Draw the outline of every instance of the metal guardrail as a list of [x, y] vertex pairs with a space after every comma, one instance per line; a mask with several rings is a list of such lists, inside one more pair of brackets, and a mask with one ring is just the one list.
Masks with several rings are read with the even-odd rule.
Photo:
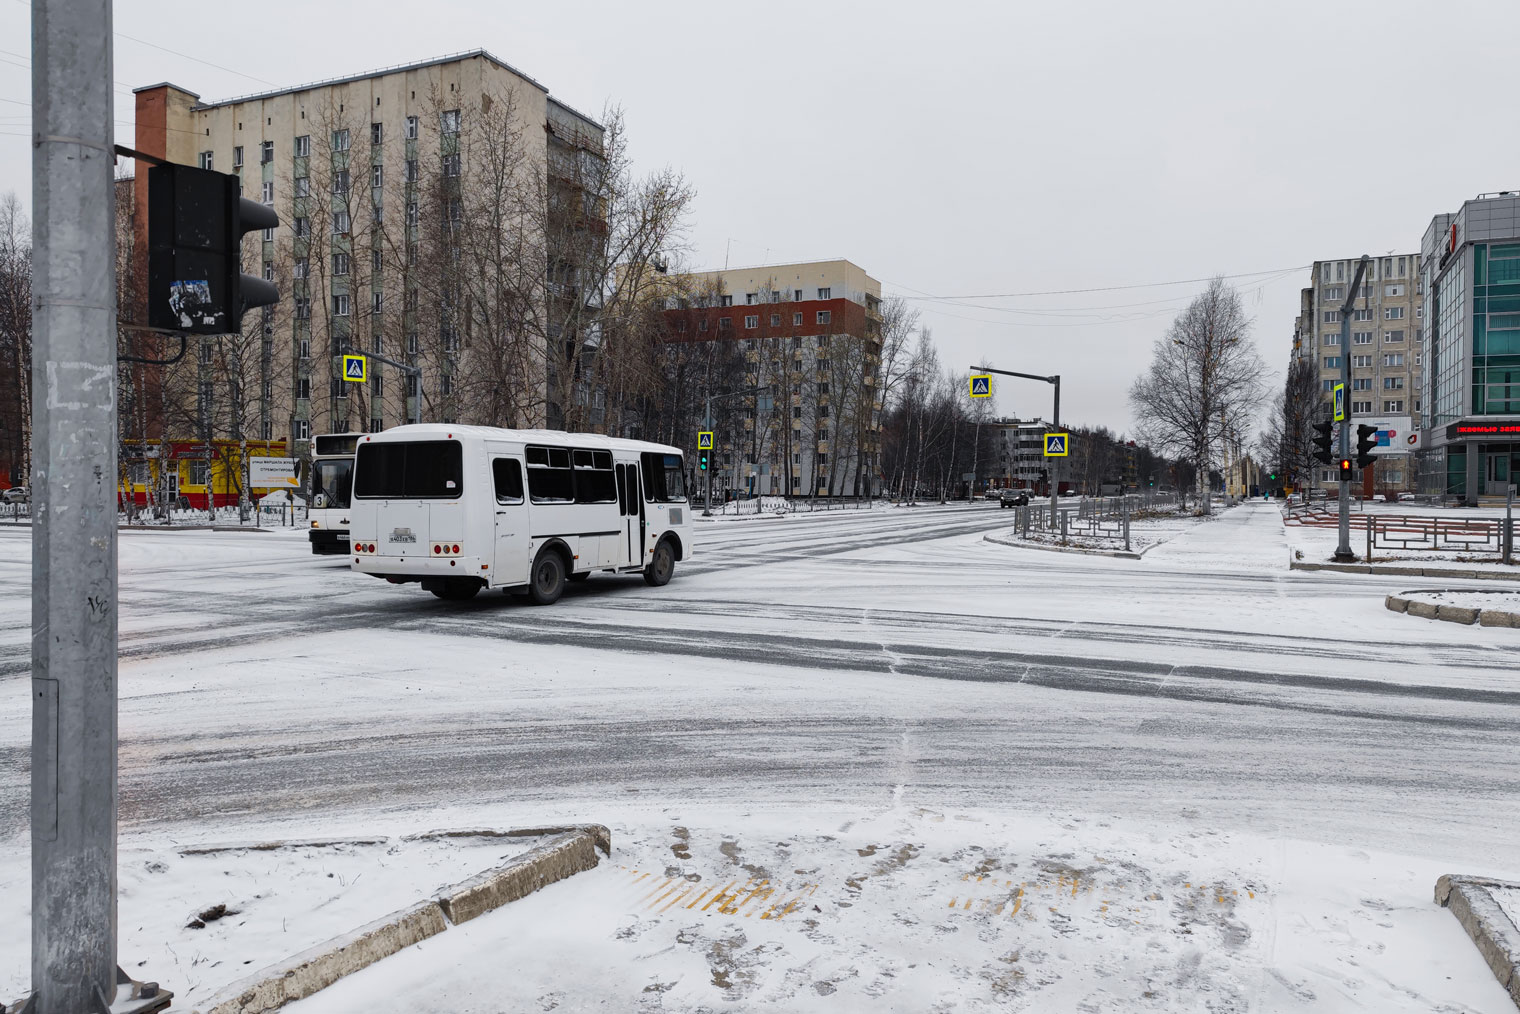
[[[1433, 517], [1410, 515], [1364, 513], [1350, 520], [1352, 533], [1361, 533], [1369, 556], [1377, 549], [1409, 551], [1428, 551], [1492, 553], [1503, 558], [1506, 554], [1506, 544], [1513, 542], [1513, 524], [1502, 519], [1491, 518]], [[1338, 513], [1315, 505], [1288, 504], [1283, 511], [1285, 521], [1292, 521], [1303, 527], [1338, 527]]]
[[[792, 499], [766, 496], [734, 500], [723, 503], [713, 503], [714, 514], [722, 515], [797, 514], [849, 510], [870, 510], [874, 502], [869, 498], [824, 498]], [[694, 510], [701, 506], [701, 498], [693, 498], [692, 505]]]

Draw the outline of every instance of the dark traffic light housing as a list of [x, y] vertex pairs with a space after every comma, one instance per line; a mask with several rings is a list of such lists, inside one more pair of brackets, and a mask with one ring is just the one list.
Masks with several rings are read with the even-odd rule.
[[699, 471], [705, 472], [710, 470], [710, 450], [701, 448], [698, 452], [698, 465]]
[[1332, 434], [1333, 424], [1329, 421], [1317, 423], [1313, 427], [1317, 434], [1313, 441], [1317, 449], [1314, 458], [1322, 464], [1331, 464], [1333, 460], [1331, 447], [1333, 439]]
[[1353, 462], [1348, 458], [1344, 458], [1339, 460], [1339, 480], [1348, 482], [1353, 481], [1354, 477]]
[[273, 210], [240, 196], [239, 177], [183, 165], [165, 163], [148, 169], [148, 327], [185, 334], [216, 335], [240, 333], [242, 316], [247, 310], [279, 302], [279, 292], [270, 281], [240, 272], [241, 236], [251, 231], [276, 227], [279, 221]]
[[1378, 446], [1377, 427], [1361, 423], [1358, 427], [1357, 453], [1356, 462], [1358, 467], [1364, 468], [1372, 464], [1374, 460], [1373, 450]]

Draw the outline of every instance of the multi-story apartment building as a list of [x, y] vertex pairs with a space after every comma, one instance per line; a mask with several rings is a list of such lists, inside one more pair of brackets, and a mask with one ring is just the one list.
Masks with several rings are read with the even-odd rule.
[[847, 259], [697, 272], [672, 278], [664, 312], [667, 340], [673, 343], [719, 343], [738, 354], [729, 360], [734, 367], [701, 382], [713, 395], [765, 386], [768, 391], [724, 400], [735, 411], [713, 412], [717, 445], [714, 490], [752, 495], [868, 495], [879, 491], [880, 421], [880, 283]]
[[1016, 418], [993, 419], [988, 425], [996, 430], [994, 467], [989, 470], [996, 485], [1020, 488], [1034, 488], [1045, 479], [1049, 460], [1044, 457], [1044, 435], [1051, 427], [1040, 419], [1021, 420]]
[[[1422, 367], [1420, 345], [1423, 323], [1418, 254], [1393, 254], [1372, 258], [1352, 312], [1349, 347], [1341, 348], [1341, 311], [1358, 259], [1315, 261], [1310, 286], [1302, 291], [1294, 341], [1294, 356], [1313, 360], [1323, 398], [1329, 403], [1341, 378], [1343, 356], [1350, 358], [1350, 390], [1346, 393], [1354, 424], [1371, 424], [1387, 435], [1376, 452], [1377, 459], [1362, 477], [1365, 489], [1394, 492], [1414, 489], [1415, 482], [1414, 450], [1419, 447]], [[1339, 478], [1331, 467], [1320, 467], [1315, 477], [1317, 487], [1334, 488]]]
[[1467, 200], [1456, 213], [1434, 216], [1422, 240], [1423, 303], [1428, 324], [1423, 345], [1427, 365], [1424, 396], [1425, 440], [1419, 455], [1421, 492], [1458, 496], [1471, 505], [1482, 495], [1502, 495], [1520, 470], [1520, 192], [1502, 192]]
[[[603, 127], [552, 98], [544, 86], [481, 49], [461, 55], [215, 102], [168, 83], [136, 89], [136, 148], [147, 154], [240, 176], [243, 195], [275, 208], [281, 225], [244, 239], [244, 269], [277, 282], [283, 303], [249, 315], [238, 339], [205, 339], [180, 395], [182, 421], [165, 419], [171, 437], [199, 436], [292, 438], [296, 454], [313, 432], [379, 429], [413, 420], [535, 426], [554, 423], [565, 399], [548, 354], [557, 344], [556, 304], [583, 296], [576, 282], [574, 237], [605, 237], [604, 210], [565, 197], [582, 173], [595, 176]], [[342, 351], [373, 353], [420, 369], [420, 377], [373, 361], [366, 383], [341, 380]], [[145, 251], [147, 173], [140, 165], [135, 184], [136, 250]]]

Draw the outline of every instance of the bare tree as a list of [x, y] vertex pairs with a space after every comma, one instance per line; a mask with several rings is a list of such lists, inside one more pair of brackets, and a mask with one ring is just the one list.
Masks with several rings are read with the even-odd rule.
[[1204, 514], [1210, 511], [1208, 476], [1216, 444], [1253, 415], [1260, 400], [1264, 365], [1249, 340], [1250, 320], [1246, 316], [1237, 291], [1216, 277], [1205, 292], [1195, 298], [1154, 345], [1151, 366], [1132, 386], [1128, 395], [1143, 437], [1153, 445], [1187, 460], [1196, 470], [1196, 481]]
[[1284, 385], [1275, 398], [1267, 430], [1263, 433], [1260, 443], [1265, 460], [1276, 469], [1284, 484], [1305, 489], [1311, 484], [1316, 467], [1313, 426], [1328, 419], [1328, 407], [1321, 396], [1314, 360], [1306, 357], [1295, 357], [1290, 364]]
[[0, 193], [0, 461], [8, 474], [0, 473], [7, 483], [24, 483], [29, 472], [30, 429], [31, 347], [32, 336], [30, 298], [31, 270], [30, 231], [19, 200], [13, 192]]

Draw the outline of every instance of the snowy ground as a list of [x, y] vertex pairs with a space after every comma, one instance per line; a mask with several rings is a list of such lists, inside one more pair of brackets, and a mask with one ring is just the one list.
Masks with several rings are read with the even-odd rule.
[[[376, 581], [308, 553], [303, 531], [122, 534], [121, 785], [123, 966], [176, 988], [216, 989], [209, 968], [155, 948], [157, 908], [180, 920], [204, 897], [189, 874], [129, 875], [129, 867], [193, 841], [411, 833], [435, 828], [591, 820], [614, 828], [613, 861], [392, 958], [300, 1006], [310, 1010], [633, 1010], [922, 1010], [1513, 1011], [1454, 918], [1430, 901], [1436, 875], [1459, 872], [1520, 879], [1519, 646], [1508, 629], [1410, 624], [1381, 604], [1410, 579], [1287, 571], [1288, 539], [1276, 504], [1245, 504], [1132, 560], [1021, 552], [981, 540], [1012, 523], [995, 505], [960, 505], [704, 526], [698, 556], [664, 590], [599, 575], [545, 610], [496, 594], [461, 605]], [[26, 528], [0, 532], [0, 783], [0, 926], [27, 923], [28, 540]], [[400, 907], [450, 879], [424, 867], [414, 880], [361, 877], [383, 911]], [[10, 928], [0, 940], [0, 999], [25, 990], [25, 942]], [[243, 935], [232, 980], [293, 950], [271, 936]]]
[[1426, 602], [1442, 605], [1495, 610], [1520, 613], [1520, 590], [1466, 591], [1433, 591], [1415, 590], [1403, 596], [1415, 601]]

